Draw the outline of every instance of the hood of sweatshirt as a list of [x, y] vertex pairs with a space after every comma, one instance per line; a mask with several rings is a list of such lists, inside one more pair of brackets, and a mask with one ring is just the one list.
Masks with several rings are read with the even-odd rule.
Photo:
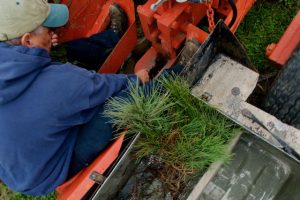
[[42, 70], [50, 64], [51, 62], [50, 56], [46, 50], [38, 48], [29, 48], [22, 46], [13, 46], [3, 42], [0, 42], [0, 105], [5, 104], [12, 101], [24, 92], [31, 84]]

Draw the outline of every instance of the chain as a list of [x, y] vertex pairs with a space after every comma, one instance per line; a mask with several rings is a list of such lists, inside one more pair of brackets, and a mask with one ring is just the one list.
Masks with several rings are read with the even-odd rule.
[[209, 27], [208, 30], [209, 28], [209, 32], [212, 32], [215, 26], [214, 17], [214, 11], [211, 5], [212, 5], [212, 1], [209, 3], [208, 4], [207, 15]]

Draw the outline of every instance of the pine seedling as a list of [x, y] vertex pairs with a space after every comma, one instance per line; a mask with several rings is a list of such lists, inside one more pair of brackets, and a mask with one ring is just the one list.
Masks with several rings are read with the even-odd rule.
[[110, 100], [106, 105], [104, 114], [111, 118], [111, 121], [119, 131], [124, 128], [128, 128], [128, 133], [134, 133], [141, 132], [147, 137], [153, 137], [156, 135], [165, 134], [169, 132], [171, 128], [172, 120], [168, 115], [165, 115], [171, 107], [175, 106], [171, 101], [169, 93], [161, 93], [160, 86], [155, 86], [150, 89], [145, 93], [145, 89], [131, 83], [129, 85], [129, 92], [128, 97], [124, 98], [117, 97]]
[[[227, 119], [214, 109], [192, 96], [189, 88], [185, 81], [177, 77], [161, 78], [152, 88], [145, 93], [142, 87], [131, 84], [127, 98], [113, 98], [107, 103], [105, 114], [111, 118], [111, 122], [119, 129], [128, 128], [130, 134], [140, 132], [141, 136], [137, 146], [137, 156], [141, 158], [147, 156], [154, 155], [160, 158], [166, 167], [168, 167], [183, 175], [175, 176], [183, 178], [186, 173], [203, 171], [212, 163], [219, 160], [226, 161], [231, 157], [226, 150], [228, 141], [234, 135], [236, 127], [233, 122]], [[180, 183], [184, 180], [178, 180]]]

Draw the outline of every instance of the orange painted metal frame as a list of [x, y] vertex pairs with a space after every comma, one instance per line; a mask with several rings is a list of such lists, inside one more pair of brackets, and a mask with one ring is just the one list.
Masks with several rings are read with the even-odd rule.
[[110, 147], [109, 147], [103, 152], [101, 154], [90, 166], [84, 169], [80, 172], [74, 177], [60, 186], [56, 189], [57, 193], [57, 199], [60, 200], [78, 200], [82, 198], [89, 190], [95, 183], [91, 178], [90, 180], [90, 176], [94, 171], [100, 173], [98, 174], [103, 174], [110, 166], [113, 162], [118, 156], [124, 139], [125, 134], [122, 134], [116, 139]]
[[[138, 62], [135, 67], [135, 71], [145, 68], [149, 70], [154, 66], [156, 57], [159, 54], [169, 58], [165, 68], [169, 67], [175, 62], [178, 51], [185, 39], [196, 38], [201, 44], [207, 38], [208, 34], [207, 32], [201, 29], [196, 26], [200, 21], [206, 17], [208, 6], [207, 4], [193, 3], [186, 2], [184, 3], [178, 3], [174, 0], [170, 0], [164, 3], [154, 12], [150, 10], [150, 6], [158, 0], [148, 0], [146, 4], [138, 7], [138, 11], [145, 37], [152, 43], [152, 47], [148, 51]], [[213, 0], [212, 6], [224, 20], [227, 26], [230, 22], [233, 14], [227, 0]], [[254, 4], [255, 0], [237, 0], [236, 5], [238, 12], [237, 18], [230, 30], [234, 32], [246, 14]]]
[[100, 68], [99, 73], [114, 73], [118, 72], [121, 66], [130, 54], [134, 48], [137, 42], [137, 34], [135, 22], [135, 11], [134, 4], [132, 0], [100, 0], [96, 1], [90, 0], [62, 0], [62, 3], [68, 6], [70, 11], [70, 16], [68, 24], [64, 27], [59, 29], [58, 32], [61, 42], [64, 42], [84, 37], [88, 37], [94, 34], [105, 30], [109, 23], [109, 6], [114, 2], [120, 5], [124, 9], [127, 14], [128, 18], [128, 28], [125, 33], [109, 56]]
[[273, 43], [273, 44], [269, 45], [266, 50], [266, 54], [272, 62], [273, 62], [278, 66], [283, 66], [288, 60], [291, 56], [296, 47], [300, 44], [300, 12], [299, 10], [297, 14], [279, 41], [277, 45]]

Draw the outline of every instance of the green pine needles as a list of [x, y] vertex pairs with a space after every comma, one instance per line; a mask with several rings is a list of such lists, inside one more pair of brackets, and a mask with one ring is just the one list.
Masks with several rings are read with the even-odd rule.
[[128, 134], [141, 133], [141, 137], [137, 145], [137, 154], [139, 158], [151, 155], [159, 156], [166, 166], [172, 167], [181, 172], [193, 172], [205, 170], [212, 162], [220, 160], [226, 161], [230, 156], [226, 150], [228, 140], [234, 136], [236, 126], [215, 110], [192, 96], [186, 82], [179, 78], [163, 78], [144, 94], [145, 87], [130, 84], [129, 98], [113, 98], [106, 104], [105, 115], [110, 117], [112, 122], [118, 130], [128, 128]]

